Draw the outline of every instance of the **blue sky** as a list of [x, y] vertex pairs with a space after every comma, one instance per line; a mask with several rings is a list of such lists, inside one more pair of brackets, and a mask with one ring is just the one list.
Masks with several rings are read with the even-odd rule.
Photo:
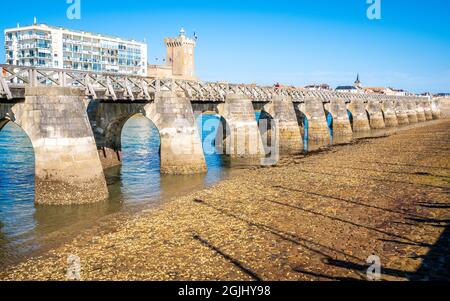
[[[66, 18], [67, 0], [16, 1], [2, 1], [0, 29], [31, 24], [35, 15], [41, 23], [144, 40], [149, 43], [149, 62], [154, 63], [156, 57], [162, 58], [165, 53], [163, 42], [164, 37], [177, 35], [181, 26], [191, 35], [196, 31], [199, 37], [196, 53], [197, 74], [203, 80], [271, 84], [278, 82], [295, 85], [303, 85], [315, 83], [327, 83], [333, 86], [353, 83], [358, 72], [365, 86], [392, 86], [416, 92], [450, 92], [450, 0], [381, 0], [382, 20], [368, 20], [366, 13], [369, 4], [364, 0], [321, 0], [271, 1], [257, 0], [160, 1], [130, 0], [124, 1], [102, 0], [81, 0], [81, 20], [70, 20]], [[4, 63], [4, 50], [1, 46], [0, 61]]]

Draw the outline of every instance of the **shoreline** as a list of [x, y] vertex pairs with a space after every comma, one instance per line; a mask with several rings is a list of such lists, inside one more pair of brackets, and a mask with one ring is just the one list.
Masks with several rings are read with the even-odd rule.
[[[399, 197], [399, 189], [405, 190], [407, 196], [425, 202], [430, 192], [445, 205], [450, 201], [438, 192], [428, 190], [448, 189], [449, 170], [448, 153], [450, 120], [440, 120], [397, 129], [388, 136], [359, 139], [351, 143], [322, 148], [309, 154], [283, 158], [278, 166], [245, 170], [208, 188], [199, 190], [163, 203], [160, 208], [144, 210], [122, 220], [114, 218], [108, 222], [112, 230], [107, 233], [82, 233], [72, 241], [0, 272], [0, 279], [19, 280], [29, 279], [42, 280], [64, 280], [67, 256], [81, 254], [82, 279], [89, 280], [237, 280], [255, 280], [255, 275], [265, 280], [303, 280], [335, 278], [361, 278], [361, 271], [342, 268], [346, 262], [364, 266], [363, 252], [369, 254], [371, 250], [383, 255], [382, 260], [397, 268], [396, 257], [407, 251], [395, 252], [400, 247], [378, 242], [372, 246], [358, 247], [359, 242], [372, 242], [369, 233], [386, 236], [392, 231], [400, 231], [392, 237], [408, 242], [405, 220], [400, 228], [390, 223], [391, 215], [425, 216], [429, 219], [449, 218], [449, 214], [408, 206]], [[389, 157], [408, 162], [412, 157], [416, 160], [428, 160], [432, 158], [415, 158], [414, 152], [406, 150], [398, 151], [399, 146], [408, 146], [409, 136], [420, 135], [442, 148], [435, 155], [430, 147], [411, 139], [412, 149], [423, 155], [431, 155], [442, 164], [441, 170], [424, 164], [419, 171], [403, 170], [405, 166], [381, 165], [383, 171], [364, 171], [367, 164], [379, 166], [375, 163], [361, 163], [375, 154], [369, 146], [374, 146], [382, 162], [386, 158], [383, 149], [391, 151]], [[414, 227], [427, 243], [432, 244], [441, 233], [435, 229], [426, 236]], [[419, 262], [407, 259], [405, 274], [413, 273]], [[374, 224], [363, 215], [368, 211], [382, 212]], [[426, 128], [437, 128], [442, 142], [430, 133], [430, 138], [425, 137]], [[389, 179], [390, 185], [367, 177], [367, 173]], [[381, 188], [390, 195], [385, 199], [373, 194]], [[353, 163], [358, 162], [358, 166], [353, 166], [344, 160], [348, 153]], [[330, 259], [334, 264], [328, 269], [322, 268]], [[387, 275], [387, 280], [402, 278], [397, 275]], [[413, 178], [412, 182], [404, 181], [399, 175]], [[367, 186], [371, 194], [367, 194], [360, 188]], [[307, 203], [299, 206], [298, 196]], [[233, 258], [243, 269], [226, 258]], [[342, 246], [340, 240], [347, 238], [347, 244]], [[371, 197], [376, 198], [376, 206], [371, 203]], [[348, 241], [350, 234], [358, 239]], [[295, 180], [296, 186], [285, 179]], [[307, 232], [303, 227], [314, 228]], [[381, 147], [384, 141], [389, 147]], [[353, 175], [367, 178], [362, 180]], [[362, 148], [366, 153], [358, 153]], [[322, 226], [329, 232], [323, 232]], [[301, 217], [311, 222], [306, 223]]]

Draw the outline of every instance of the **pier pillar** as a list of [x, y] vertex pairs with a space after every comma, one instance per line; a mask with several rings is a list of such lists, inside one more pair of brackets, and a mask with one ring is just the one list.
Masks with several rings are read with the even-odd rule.
[[315, 143], [319, 144], [324, 143], [328, 143], [330, 140], [330, 133], [327, 122], [324, 109], [323, 103], [320, 99], [311, 97], [307, 97], [303, 103], [299, 107], [301, 112], [306, 116], [308, 124], [308, 143]]
[[432, 118], [435, 119], [440, 119], [441, 117], [440, 100], [438, 99], [432, 99], [431, 102]]
[[145, 116], [151, 120], [159, 130], [161, 145], [160, 155], [161, 157], [161, 174], [194, 174], [207, 172], [207, 168], [201, 141], [191, 104], [184, 94], [177, 94], [167, 91], [163, 91], [156, 94], [154, 102], [144, 106], [144, 110]]
[[351, 112], [352, 116], [352, 128], [353, 132], [369, 132], [370, 130], [370, 126], [368, 116], [367, 117], [366, 105], [362, 99], [359, 99], [355, 98], [351, 100], [350, 104], [348, 104], [348, 110]]
[[333, 119], [333, 139], [337, 137], [343, 138], [347, 137], [351, 138], [353, 134], [347, 109], [346, 102], [345, 98], [333, 98], [329, 103], [325, 104], [325, 109], [332, 115]]
[[424, 101], [420, 99], [416, 99], [416, 111], [418, 122], [425, 122], [426, 120], [425, 112], [424, 107]]
[[[297, 153], [303, 150], [303, 142], [293, 103], [291, 98], [286, 96], [274, 96], [269, 103], [264, 106], [261, 116], [262, 120], [266, 113], [270, 116], [276, 128], [277, 135], [273, 136], [273, 129], [268, 129], [267, 134], [267, 140], [272, 146], [273, 140], [272, 142], [273, 137], [277, 140], [277, 144], [279, 147], [279, 153], [284, 154]], [[271, 120], [267, 120], [267, 124], [270, 128], [271, 124]]]
[[35, 156], [35, 203], [42, 205], [64, 205], [94, 203], [107, 199], [108, 195], [107, 187], [92, 131], [86, 112], [84, 101], [84, 92], [80, 90], [56, 87], [39, 87], [35, 88], [26, 88], [24, 103], [16, 106], [13, 110], [13, 115], [14, 122], [18, 123], [28, 135], [33, 145]]
[[417, 106], [415, 100], [411, 98], [408, 98], [406, 101], [407, 114], [408, 118], [410, 124], [417, 123], [418, 123], [417, 110]]
[[217, 108], [219, 114], [222, 118], [221, 122], [221, 126], [218, 131], [216, 141], [216, 147], [218, 152], [232, 159], [243, 159], [250, 160], [257, 159], [255, 163], [265, 156], [265, 151], [262, 140], [251, 99], [247, 96], [242, 94], [228, 94], [224, 103], [219, 104]]
[[432, 110], [431, 101], [428, 99], [426, 99], [423, 103], [423, 105], [425, 117], [427, 121], [433, 119]]
[[409, 123], [409, 121], [407, 111], [406, 103], [404, 99], [399, 98], [395, 100], [395, 106], [396, 114], [399, 126], [400, 125], [408, 125]]
[[398, 121], [395, 108], [395, 101], [389, 99], [385, 99], [382, 104], [382, 108], [384, 116], [385, 125], [387, 128], [392, 127], [397, 127], [398, 125]]
[[367, 111], [369, 115], [369, 120], [371, 129], [382, 129], [386, 127], [384, 122], [382, 109], [381, 104], [378, 100], [369, 100], [367, 106]]

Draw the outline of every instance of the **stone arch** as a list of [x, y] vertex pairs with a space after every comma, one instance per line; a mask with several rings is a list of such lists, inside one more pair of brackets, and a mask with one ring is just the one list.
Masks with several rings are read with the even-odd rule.
[[[223, 110], [219, 102], [205, 102], [201, 101], [199, 102], [193, 102], [192, 105], [195, 117], [202, 117], [206, 115], [214, 115], [219, 121], [217, 126], [215, 130], [214, 136], [206, 137], [206, 143], [214, 142], [214, 147], [210, 149], [208, 144], [208, 149], [206, 149], [202, 138], [202, 147], [205, 154], [210, 156], [215, 155], [225, 155], [227, 151], [224, 146], [224, 141], [230, 133], [230, 128], [226, 118], [223, 115]], [[201, 137], [203, 128], [200, 132]], [[220, 141], [220, 143], [217, 142]]]
[[[128, 120], [133, 116], [140, 113], [143, 113], [143, 105], [135, 103], [118, 103], [100, 102], [102, 103], [91, 102], [89, 106], [88, 105], [88, 114], [93, 131], [103, 168], [107, 168], [122, 164], [121, 163], [122, 157], [122, 149], [121, 136], [123, 127]], [[94, 103], [92, 112], [89, 110], [90, 105]]]
[[104, 168], [121, 164], [122, 152], [122, 130], [127, 121], [137, 114], [141, 114], [153, 123], [158, 132], [160, 140], [160, 150], [161, 174], [184, 174], [201, 173], [206, 171], [206, 165], [199, 135], [191, 105], [185, 97], [174, 95], [169, 92], [163, 92], [155, 97], [155, 101], [148, 103], [100, 103], [97, 110], [94, 132]]

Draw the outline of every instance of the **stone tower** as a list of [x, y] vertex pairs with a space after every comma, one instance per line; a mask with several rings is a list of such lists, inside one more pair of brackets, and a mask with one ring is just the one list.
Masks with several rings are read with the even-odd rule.
[[174, 38], [167, 38], [164, 40], [167, 48], [166, 63], [172, 67], [172, 74], [174, 78], [191, 79], [196, 81], [194, 58], [194, 51], [196, 44], [196, 39], [191, 39], [186, 37], [185, 30], [182, 28], [178, 37]]

